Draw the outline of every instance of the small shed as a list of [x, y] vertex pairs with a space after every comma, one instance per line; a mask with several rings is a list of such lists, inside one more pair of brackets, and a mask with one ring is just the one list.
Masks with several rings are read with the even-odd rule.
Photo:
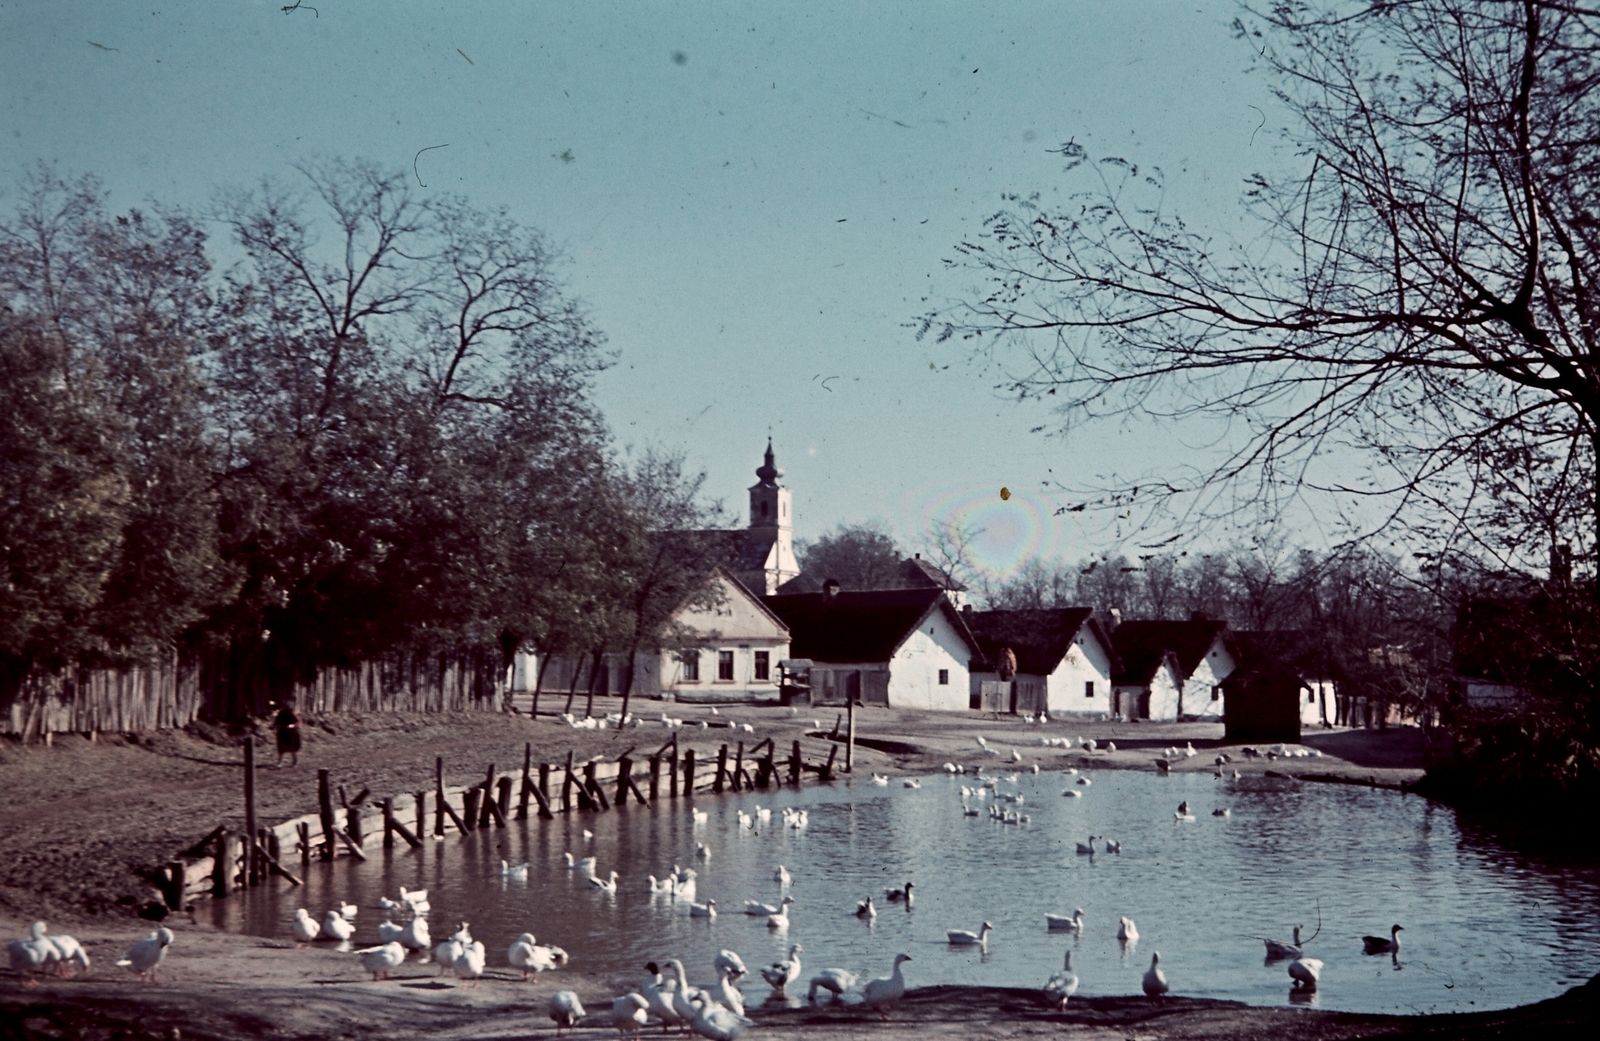
[[1237, 669], [1221, 681], [1225, 698], [1225, 741], [1239, 741], [1296, 743], [1301, 737], [1301, 705], [1307, 685], [1295, 670], [1274, 659], [1262, 658], [1241, 669]]

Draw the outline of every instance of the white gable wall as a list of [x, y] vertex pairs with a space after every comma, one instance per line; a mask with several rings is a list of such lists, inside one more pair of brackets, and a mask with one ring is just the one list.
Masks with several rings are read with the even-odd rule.
[[1220, 689], [1220, 682], [1234, 671], [1236, 663], [1219, 634], [1184, 685], [1181, 713], [1184, 717], [1209, 722], [1219, 722], [1223, 720], [1224, 697]]
[[[1087, 626], [1081, 629], [1061, 661], [1047, 679], [1047, 703], [1050, 716], [1093, 716], [1099, 718], [1109, 716], [1112, 709], [1111, 661], [1109, 653]], [[1091, 683], [1094, 696], [1086, 696]]]
[[[918, 628], [904, 640], [890, 661], [889, 706], [899, 708], [950, 711], [964, 711], [968, 709], [970, 684], [967, 664], [973, 651], [943, 611], [936, 611], [923, 619]], [[939, 670], [945, 670], [947, 683], [939, 683]]]
[[[698, 650], [698, 678], [689, 678], [683, 656], [677, 647], [664, 649], [658, 656], [661, 692], [668, 696], [745, 699], [778, 696], [778, 662], [789, 656], [789, 633], [747, 590], [720, 572], [715, 576], [721, 593], [721, 602], [709, 607], [680, 610], [673, 620], [686, 634], [684, 649]], [[732, 679], [723, 679], [718, 668], [721, 654], [732, 654], [733, 670]], [[757, 653], [766, 654], [767, 677], [757, 677]]]
[[1116, 687], [1117, 709], [1122, 719], [1145, 718], [1158, 721], [1175, 721], [1178, 717], [1178, 707], [1180, 692], [1180, 680], [1169, 662], [1164, 662], [1157, 670], [1148, 686], [1125, 685]]

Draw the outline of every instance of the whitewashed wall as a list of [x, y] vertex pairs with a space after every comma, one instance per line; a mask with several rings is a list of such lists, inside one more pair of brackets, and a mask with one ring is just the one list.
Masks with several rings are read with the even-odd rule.
[[[966, 711], [969, 703], [970, 681], [968, 666], [973, 650], [942, 611], [937, 611], [921, 621], [919, 627], [900, 646], [890, 662], [889, 705], [895, 708], [922, 709], [945, 711]], [[948, 684], [938, 684], [938, 671], [947, 670]]]

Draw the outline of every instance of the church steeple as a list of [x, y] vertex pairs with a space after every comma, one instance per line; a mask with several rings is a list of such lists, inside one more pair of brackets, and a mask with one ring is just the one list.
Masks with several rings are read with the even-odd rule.
[[799, 571], [792, 544], [792, 506], [790, 490], [778, 483], [783, 473], [776, 467], [774, 450], [769, 437], [762, 465], [756, 469], [757, 483], [749, 488], [751, 546], [763, 545], [766, 549], [757, 551], [764, 559], [764, 576], [760, 586], [764, 586], [767, 593], [774, 593], [779, 585], [798, 575]]

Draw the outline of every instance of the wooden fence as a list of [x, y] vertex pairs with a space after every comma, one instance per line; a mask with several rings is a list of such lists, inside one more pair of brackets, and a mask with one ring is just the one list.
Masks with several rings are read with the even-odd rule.
[[231, 667], [226, 654], [203, 659], [175, 656], [161, 665], [118, 669], [69, 669], [55, 674], [38, 668], [22, 679], [15, 692], [0, 692], [0, 733], [48, 741], [51, 734], [144, 731], [182, 727], [198, 718], [229, 719], [268, 714], [270, 702], [292, 694], [302, 715], [366, 711], [438, 712], [456, 710], [502, 711], [505, 700], [506, 677], [496, 652], [453, 655], [407, 655], [348, 668], [324, 669], [308, 682], [272, 685], [248, 668]]

